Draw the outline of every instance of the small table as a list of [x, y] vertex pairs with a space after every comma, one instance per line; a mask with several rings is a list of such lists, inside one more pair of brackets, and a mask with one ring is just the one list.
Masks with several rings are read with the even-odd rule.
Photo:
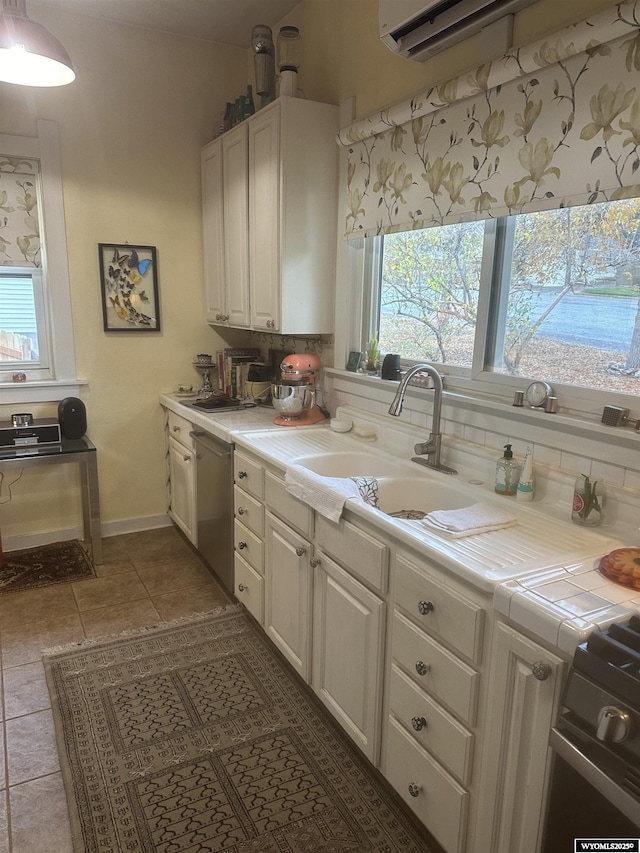
[[85, 435], [78, 439], [63, 438], [60, 444], [12, 447], [0, 449], [0, 471], [48, 465], [76, 463], [80, 466], [84, 535], [85, 543], [91, 546], [91, 555], [95, 565], [102, 564], [102, 546], [96, 447]]

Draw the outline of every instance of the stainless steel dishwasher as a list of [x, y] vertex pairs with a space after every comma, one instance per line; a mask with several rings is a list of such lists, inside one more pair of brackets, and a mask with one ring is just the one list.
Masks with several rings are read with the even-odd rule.
[[221, 440], [198, 428], [189, 433], [194, 440], [196, 457], [196, 489], [197, 545], [198, 550], [223, 585], [229, 592], [233, 592], [234, 580], [233, 557], [233, 484], [232, 445]]

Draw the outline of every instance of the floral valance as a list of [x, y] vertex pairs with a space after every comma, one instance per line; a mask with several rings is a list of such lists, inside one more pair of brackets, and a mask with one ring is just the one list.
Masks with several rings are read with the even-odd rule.
[[346, 237], [360, 237], [462, 221], [640, 196], [640, 0], [628, 0], [543, 40], [511, 50], [504, 57], [436, 87], [409, 101], [352, 124], [340, 133], [339, 142], [348, 149]]
[[38, 162], [17, 157], [5, 156], [0, 152], [0, 266], [25, 267], [33, 268], [41, 266], [40, 240], [37, 201], [37, 187], [39, 168]]

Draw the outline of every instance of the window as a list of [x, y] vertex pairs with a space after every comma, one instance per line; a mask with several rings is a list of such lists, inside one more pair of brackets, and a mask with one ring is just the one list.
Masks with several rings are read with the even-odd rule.
[[388, 235], [384, 236], [377, 306], [380, 346], [384, 351], [397, 352], [410, 361], [424, 360], [448, 366], [448, 372], [477, 377], [483, 375], [534, 378], [567, 385], [627, 394], [640, 394], [640, 200], [634, 199]]
[[[44, 385], [54, 383], [58, 386], [54, 396], [77, 393], [65, 225], [57, 124], [50, 121], [37, 121], [38, 137], [0, 136], [0, 383], [8, 383], [16, 400], [20, 394], [28, 393], [30, 401], [51, 400], [51, 392]], [[16, 384], [11, 382], [13, 372], [26, 372], [28, 382]]]

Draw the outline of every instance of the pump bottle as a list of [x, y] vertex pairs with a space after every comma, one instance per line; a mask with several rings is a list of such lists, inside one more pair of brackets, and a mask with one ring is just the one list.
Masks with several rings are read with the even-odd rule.
[[512, 448], [512, 444], [506, 444], [504, 455], [498, 460], [496, 465], [495, 492], [501, 495], [511, 496], [516, 495], [520, 472], [520, 464], [513, 457]]

